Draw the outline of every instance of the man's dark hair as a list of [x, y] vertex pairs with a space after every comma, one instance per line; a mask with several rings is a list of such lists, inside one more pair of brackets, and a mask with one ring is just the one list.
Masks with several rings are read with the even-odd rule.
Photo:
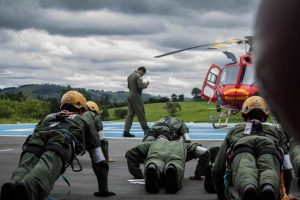
[[139, 67], [138, 70], [140, 70], [144, 72], [145, 74], [146, 72], [146, 68], [143, 66]]
[[244, 115], [246, 114], [242, 114], [242, 116], [246, 122], [250, 120], [254, 120], [255, 119], [260, 121], [261, 122], [266, 122], [268, 118], [268, 114], [267, 116], [262, 110], [258, 109], [255, 109], [251, 110], [248, 114]]
[[84, 111], [86, 109], [84, 108], [77, 108], [71, 104], [64, 104], [61, 108], [61, 110], [66, 110], [70, 112], [73, 112], [80, 113], [80, 110]]

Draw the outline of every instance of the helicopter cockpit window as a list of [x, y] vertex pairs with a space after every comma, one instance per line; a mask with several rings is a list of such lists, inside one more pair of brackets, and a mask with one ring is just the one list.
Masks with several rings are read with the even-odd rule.
[[245, 70], [243, 74], [242, 80], [242, 84], [248, 85], [252, 85], [256, 84], [255, 74], [254, 71], [254, 67], [252, 66], [248, 66], [244, 68], [246, 69]]
[[219, 73], [219, 69], [217, 68], [212, 68], [209, 73], [207, 79], [207, 81], [211, 84], [209, 85], [215, 86], [215, 85], [217, 81], [217, 76], [218, 78], [217, 74]]
[[223, 71], [221, 75], [220, 84], [221, 85], [225, 85], [236, 84], [237, 79], [239, 71], [239, 66], [233, 66], [223, 69]]

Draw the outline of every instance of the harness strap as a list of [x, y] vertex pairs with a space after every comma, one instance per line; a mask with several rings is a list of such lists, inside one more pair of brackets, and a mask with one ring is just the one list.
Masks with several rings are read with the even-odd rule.
[[235, 148], [231, 151], [230, 151], [227, 157], [229, 162], [231, 163], [237, 154], [238, 155], [240, 153], [249, 153], [256, 157], [256, 153], [255, 153], [254, 149], [247, 146], [242, 145], [238, 145], [240, 146], [234, 147]]
[[44, 151], [43, 148], [37, 145], [27, 144], [26, 143], [23, 147], [23, 150], [21, 156], [25, 153], [28, 152], [35, 154], [38, 157], [40, 157]]
[[256, 158], [264, 154], [271, 154], [276, 157], [281, 165], [282, 165], [283, 161], [283, 156], [281, 152], [276, 146], [276, 148], [264, 147], [260, 147], [252, 148], [248, 146], [244, 145], [237, 145], [239, 146], [235, 146], [232, 151], [229, 152], [227, 156], [229, 162], [231, 163], [235, 157], [237, 155], [240, 153], [249, 153], [253, 155]]
[[66, 195], [64, 196], [66, 197], [61, 197], [57, 198], [53, 197], [50, 195], [48, 195], [47, 200], [59, 200], [68, 199], [69, 194], [70, 196], [71, 190], [71, 185], [68, 179], [67, 179], [62, 173], [61, 178], [63, 178], [63, 179], [67, 184], [69, 189]]
[[281, 151], [279, 151], [276, 147], [276, 149], [268, 147], [263, 147], [265, 148], [260, 148], [258, 152], [258, 157], [262, 155], [263, 154], [271, 154], [277, 158], [281, 166], [282, 166], [283, 162], [283, 155]]
[[[75, 156], [74, 159], [71, 164], [72, 171], [77, 172], [78, 172], [82, 171], [82, 167], [80, 162], [78, 158]], [[74, 160], [76, 160], [77, 164], [79, 167], [80, 168], [75, 168], [74, 165]]]
[[60, 156], [63, 164], [62, 171], [61, 173], [63, 173], [68, 166], [72, 163], [75, 157], [75, 154], [72, 152], [74, 151], [70, 144], [67, 144], [70, 146], [66, 147], [62, 147], [59, 145], [53, 143], [49, 143], [45, 146], [44, 151], [52, 151], [56, 153], [56, 154]]
[[236, 199], [235, 197], [230, 190], [229, 186], [230, 184], [231, 178], [231, 174], [230, 170], [226, 170], [225, 174], [223, 180], [224, 178], [225, 193], [226, 199]]

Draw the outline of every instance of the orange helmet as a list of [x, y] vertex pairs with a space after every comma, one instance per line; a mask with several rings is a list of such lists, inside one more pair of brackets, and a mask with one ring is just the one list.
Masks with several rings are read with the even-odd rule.
[[92, 101], [87, 101], [86, 104], [88, 109], [93, 111], [97, 113], [98, 115], [100, 113], [100, 109], [96, 103]]
[[242, 111], [240, 111], [244, 114], [247, 114], [254, 109], [260, 109], [265, 115], [269, 115], [270, 114], [269, 110], [265, 101], [262, 97], [258, 96], [253, 96], [248, 98], [247, 98], [243, 104], [242, 109]]
[[80, 92], [76, 91], [68, 91], [62, 96], [61, 101], [60, 108], [61, 108], [66, 104], [70, 104], [77, 108], [86, 108], [86, 99]]

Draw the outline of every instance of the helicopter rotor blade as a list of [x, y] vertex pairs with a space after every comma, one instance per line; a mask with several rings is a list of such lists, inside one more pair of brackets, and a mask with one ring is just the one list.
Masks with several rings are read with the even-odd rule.
[[209, 48], [213, 49], [218, 48], [223, 48], [231, 44], [237, 43], [235, 44], [240, 44], [248, 40], [238, 39], [233, 39], [231, 40], [230, 40], [222, 42], [213, 43], [201, 45], [190, 47], [174, 51], [159, 55], [154, 57], [154, 58], [158, 58], [166, 56], [177, 53], [184, 51], [185, 51], [198, 48], [209, 46], [212, 46]]
[[213, 45], [210, 47], [207, 48], [209, 49], [218, 49], [227, 47], [231, 44], [224, 43], [220, 44]]
[[211, 43], [213, 44], [207, 44], [196, 46], [191, 47], [178, 50], [170, 52], [156, 56], [153, 58], [158, 58], [173, 54], [178, 53], [180, 52], [189, 50], [202, 47], [214, 45], [216, 43]]

